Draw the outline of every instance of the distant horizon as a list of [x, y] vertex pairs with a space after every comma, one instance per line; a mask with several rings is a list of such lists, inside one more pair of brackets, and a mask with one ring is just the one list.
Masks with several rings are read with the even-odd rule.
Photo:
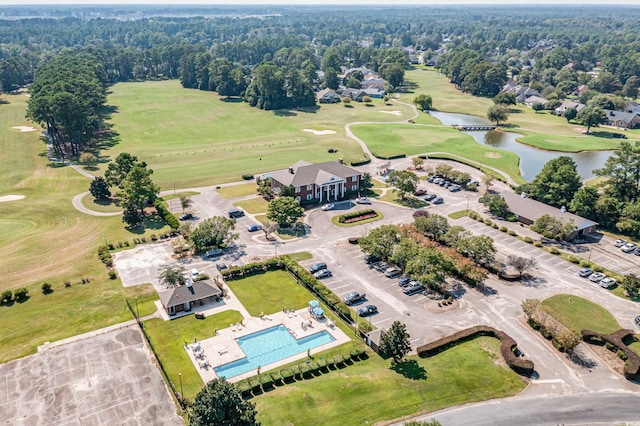
[[17, 1], [7, 0], [10, 2], [2, 4], [0, 8], [4, 6], [144, 6], [166, 6], [170, 5], [186, 7], [193, 6], [321, 6], [337, 5], [344, 6], [384, 6], [388, 7], [405, 6], [451, 6], [462, 5], [485, 6], [507, 5], [514, 6], [556, 5], [561, 6], [582, 6], [586, 5], [603, 6], [621, 6], [638, 7], [638, 4], [631, 4], [627, 1], [621, 0], [523, 0], [516, 1], [510, 0], [403, 0], [389, 4], [389, 0], [312, 0], [308, 1], [304, 0], [223, 0], [219, 1], [211, 0], [189, 0], [185, 3], [178, 0], [121, 0], [114, 2], [110, 0], [27, 0]]

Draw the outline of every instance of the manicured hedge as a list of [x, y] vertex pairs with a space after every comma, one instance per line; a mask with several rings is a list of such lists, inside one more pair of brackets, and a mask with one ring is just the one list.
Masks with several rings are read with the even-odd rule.
[[351, 166], [354, 167], [365, 165], [370, 163], [371, 161], [370, 157], [365, 160], [353, 162], [350, 163]]
[[223, 270], [222, 275], [225, 280], [233, 280], [248, 276], [273, 270], [281, 270], [285, 268], [282, 260], [277, 258], [272, 258], [262, 262], [249, 264], [241, 266]]
[[417, 348], [418, 355], [422, 357], [427, 357], [432, 356], [456, 345], [480, 336], [489, 336], [499, 339], [501, 343], [501, 353], [505, 361], [513, 370], [519, 374], [528, 376], [532, 374], [534, 370], [534, 363], [530, 360], [524, 359], [515, 355], [514, 351], [517, 347], [517, 342], [507, 334], [501, 331], [488, 326], [481, 325], [465, 329], [443, 338], [423, 345]]
[[367, 209], [346, 213], [338, 216], [338, 223], [350, 223], [355, 221], [354, 219], [363, 220], [368, 219], [373, 217], [377, 217], [378, 213], [372, 209]]
[[168, 210], [164, 203], [162, 199], [158, 198], [154, 203], [154, 206], [159, 215], [162, 216], [167, 225], [168, 225], [174, 230], [179, 229], [179, 222], [177, 218]]
[[621, 329], [609, 335], [599, 333], [591, 330], [582, 330], [581, 332], [584, 341], [591, 344], [602, 345], [603, 343], [611, 345], [614, 352], [619, 350], [622, 351], [627, 358], [623, 371], [625, 378], [632, 380], [636, 380], [640, 378], [640, 356], [633, 351], [624, 343], [624, 339], [635, 334], [634, 331], [626, 329]]

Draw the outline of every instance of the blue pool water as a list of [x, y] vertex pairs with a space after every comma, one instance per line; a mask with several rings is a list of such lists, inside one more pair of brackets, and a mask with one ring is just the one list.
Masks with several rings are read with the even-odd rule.
[[335, 340], [327, 331], [322, 331], [300, 339], [294, 338], [282, 324], [236, 339], [236, 341], [247, 357], [220, 366], [214, 369], [218, 377], [231, 378], [249, 371], [281, 360], [331, 342]]

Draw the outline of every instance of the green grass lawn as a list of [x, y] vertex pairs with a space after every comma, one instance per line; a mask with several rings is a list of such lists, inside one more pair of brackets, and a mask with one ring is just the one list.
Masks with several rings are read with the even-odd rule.
[[150, 337], [157, 354], [174, 386], [179, 390], [179, 373], [182, 373], [182, 383], [185, 397], [194, 398], [204, 385], [195, 367], [191, 361], [184, 347], [185, 342], [192, 343], [194, 339], [202, 340], [214, 336], [216, 329], [222, 329], [227, 327], [231, 324], [240, 322], [243, 318], [239, 311], [231, 310], [208, 316], [202, 320], [196, 319], [193, 314], [167, 321], [157, 318], [149, 320], [144, 323], [145, 329]]
[[262, 197], [252, 198], [247, 200], [235, 202], [234, 205], [243, 209], [248, 213], [253, 214], [266, 214], [268, 202]]
[[232, 199], [250, 195], [257, 195], [257, 185], [254, 181], [250, 183], [240, 184], [221, 187], [216, 190], [220, 195], [226, 199]]
[[114, 203], [113, 200], [105, 201], [98, 201], [93, 198], [94, 197], [89, 194], [82, 198], [82, 205], [86, 207], [91, 210], [99, 212], [118, 212], [122, 211], [122, 208]]
[[65, 288], [63, 283], [50, 281], [53, 287], [53, 292], [47, 295], [42, 294], [41, 283], [26, 287], [31, 297], [26, 302], [0, 306], [0, 316], [2, 320], [2, 330], [0, 342], [0, 363], [35, 353], [38, 346], [47, 341], [52, 342], [132, 319], [132, 315], [126, 306], [125, 297], [129, 299], [135, 309], [134, 297], [138, 296], [138, 307], [140, 315], [144, 316], [155, 312], [156, 308], [153, 302], [159, 297], [151, 285], [138, 286], [123, 288], [119, 280], [92, 280], [87, 284], [83, 284], [78, 280], [72, 279], [70, 288]]
[[502, 170], [508, 174], [516, 181], [521, 180], [519, 166], [519, 157], [515, 154], [504, 150], [493, 148], [479, 144], [470, 136], [446, 126], [386, 125], [367, 124], [363, 125], [352, 126], [352, 132], [365, 141], [374, 154], [386, 157], [400, 154], [413, 155], [432, 152], [443, 152], [457, 155], [482, 164]]
[[382, 201], [386, 201], [400, 206], [417, 209], [418, 208], [424, 207], [429, 205], [429, 203], [419, 198], [415, 197], [411, 195], [406, 195], [405, 199], [401, 199], [398, 193], [392, 190], [386, 192], [383, 196], [379, 197], [378, 200]]
[[[102, 154], [115, 158], [120, 152], [128, 152], [147, 162], [154, 171], [154, 180], [164, 189], [172, 188], [175, 183], [179, 187], [190, 187], [237, 181], [246, 173], [257, 174], [272, 170], [285, 168], [301, 159], [315, 162], [334, 161], [341, 157], [347, 162], [360, 161], [365, 157], [358, 144], [345, 136], [343, 127], [347, 122], [362, 121], [397, 121], [410, 116], [411, 108], [401, 105], [386, 106], [382, 100], [374, 100], [371, 107], [355, 103], [351, 109], [341, 105], [324, 105], [318, 108], [286, 111], [263, 111], [242, 102], [223, 102], [216, 93], [182, 88], [177, 80], [119, 83], [111, 87], [107, 103], [117, 108], [110, 121], [120, 136], [120, 143]], [[334, 135], [316, 135], [303, 129], [336, 131]], [[385, 110], [401, 110], [404, 116], [380, 113]], [[336, 148], [338, 153], [328, 153], [327, 148]], [[215, 168], [214, 164], [225, 164]]]
[[302, 424], [316, 424], [320, 418], [323, 425], [366, 425], [411, 414], [433, 411], [450, 406], [513, 395], [524, 389], [525, 385], [518, 375], [508, 368], [501, 359], [498, 340], [487, 337], [481, 337], [456, 346], [436, 356], [428, 358], [409, 357], [403, 372], [407, 377], [389, 368], [389, 363], [374, 354], [366, 361], [358, 362], [351, 366], [308, 380], [286, 385], [253, 399], [257, 407], [259, 421], [265, 425]]
[[448, 215], [451, 219], [457, 219], [468, 216], [469, 210], [460, 210], [462, 211], [453, 212]]
[[298, 262], [305, 260], [311, 259], [313, 257], [311, 253], [307, 252], [294, 252], [296, 253], [291, 253], [286, 255], [291, 258], [293, 261]]
[[599, 305], [583, 298], [573, 295], [561, 294], [553, 296], [542, 301], [543, 306], [548, 307], [552, 315], [568, 328], [578, 333], [584, 329], [588, 329], [602, 333], [613, 333], [621, 328], [613, 316], [605, 309]]
[[199, 193], [201, 192], [193, 191], [182, 191], [180, 192], [176, 192], [160, 197], [165, 201], [167, 201], [178, 198], [183, 195], [191, 197], [192, 196], [201, 194]]
[[285, 271], [272, 271], [262, 274], [258, 274], [237, 280], [231, 280], [226, 283], [236, 296], [251, 315], [258, 317], [260, 313], [269, 314], [281, 311], [284, 309], [300, 309], [305, 307], [309, 301], [315, 298], [305, 289], [296, 283], [289, 273]]

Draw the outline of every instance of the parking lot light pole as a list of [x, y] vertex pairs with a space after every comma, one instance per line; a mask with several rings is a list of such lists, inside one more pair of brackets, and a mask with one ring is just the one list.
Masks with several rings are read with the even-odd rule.
[[180, 394], [183, 399], [184, 397], [183, 392], [182, 377], [182, 373], [177, 374], [179, 375], [180, 389]]
[[590, 260], [592, 252], [592, 247], [590, 247], [589, 250], [588, 262], [590, 262]]

